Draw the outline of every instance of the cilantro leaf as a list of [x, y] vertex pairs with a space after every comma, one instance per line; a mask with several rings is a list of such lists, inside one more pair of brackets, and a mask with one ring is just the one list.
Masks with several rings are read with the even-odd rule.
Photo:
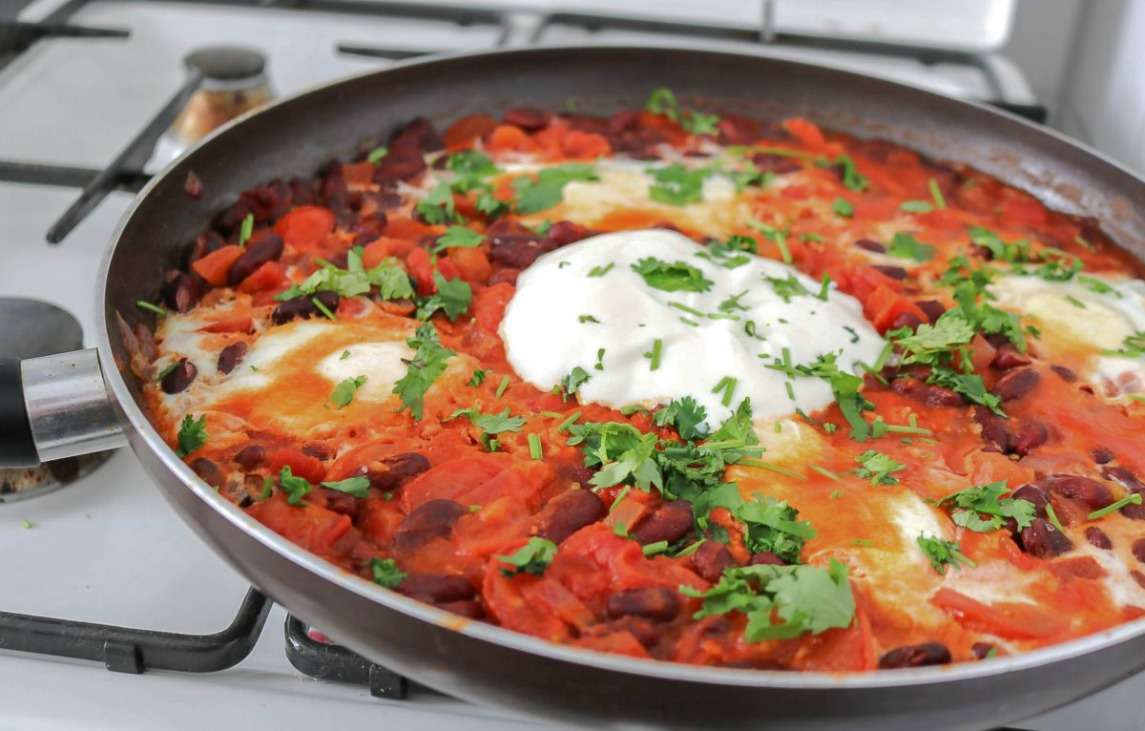
[[436, 292], [424, 300], [418, 308], [418, 319], [427, 320], [435, 313], [440, 310], [452, 321], [468, 311], [472, 298], [472, 290], [469, 284], [461, 279], [447, 280], [436, 270], [433, 275], [436, 286]]
[[454, 355], [453, 351], [441, 345], [436, 330], [432, 324], [427, 322], [418, 327], [413, 337], [407, 340], [407, 344], [416, 351], [414, 357], [408, 361], [406, 374], [394, 384], [393, 392], [399, 396], [403, 405], [400, 410], [409, 409], [414, 419], [421, 419], [423, 414], [424, 398], [427, 391], [446, 369], [448, 359]]
[[[837, 362], [838, 353], [829, 353], [819, 356], [816, 361], [810, 364], [796, 366], [795, 371], [803, 375], [817, 377], [827, 382], [843, 416], [851, 427], [851, 436], [854, 440], [862, 442], [869, 438], [871, 431], [870, 424], [862, 416], [863, 411], [874, 410], [874, 405], [860, 394], [860, 390], [863, 384], [862, 378], [839, 368]], [[782, 369], [782, 363], [769, 366]]]
[[447, 168], [461, 176], [482, 178], [496, 174], [500, 171], [489, 156], [476, 150], [463, 150], [450, 155], [446, 163]]
[[833, 165], [839, 169], [842, 179], [843, 185], [849, 189], [860, 192], [867, 188], [869, 182], [867, 178], [859, 172], [852, 158], [849, 155], [841, 154], [834, 160]]
[[674, 206], [681, 206], [701, 202], [703, 181], [712, 174], [711, 170], [702, 168], [690, 169], [676, 162], [664, 167], [646, 169], [647, 173], [652, 176], [653, 182], [649, 189], [649, 196], [652, 200]]
[[360, 376], [345, 379], [337, 384], [331, 393], [329, 401], [337, 408], [343, 408], [351, 403], [357, 389], [364, 385], [367, 379], [365, 375], [358, 375]]
[[283, 466], [279, 474], [279, 484], [283, 491], [287, 496], [287, 503], [296, 506], [311, 492], [312, 486], [306, 479], [294, 475], [290, 466]]
[[378, 287], [382, 299], [412, 299], [414, 292], [408, 276], [404, 270], [397, 265], [396, 260], [387, 260], [368, 270], [364, 266], [361, 259], [362, 248], [355, 246], [347, 254], [347, 268], [342, 269], [326, 263], [302, 282], [293, 286], [273, 298], [277, 301], [286, 301], [302, 296], [309, 296], [321, 291], [332, 291], [343, 297], [351, 297], [368, 293], [372, 287]]
[[195, 420], [190, 414], [186, 414], [181, 422], [177, 437], [178, 447], [177, 452], [180, 457], [184, 457], [204, 446], [208, 437], [205, 424], [205, 414]]
[[454, 203], [452, 186], [447, 182], [442, 182], [437, 185], [420, 201], [415, 205], [415, 210], [425, 222], [431, 225], [439, 225], [454, 222], [459, 220]]
[[689, 132], [696, 135], [714, 135], [719, 131], [717, 126], [721, 119], [720, 115], [714, 114], [708, 114], [695, 111], [690, 111], [684, 115], [681, 121], [681, 125]]
[[917, 240], [913, 235], [903, 232], [896, 232], [887, 250], [887, 254], [895, 257], [909, 259], [919, 262], [929, 261], [935, 257], [935, 247]]
[[558, 548], [553, 541], [538, 537], [531, 537], [527, 543], [511, 555], [496, 555], [497, 560], [514, 568], [501, 570], [504, 575], [513, 576], [522, 573], [537, 575], [542, 575], [556, 555]]
[[445, 233], [438, 237], [430, 253], [437, 254], [451, 248], [474, 248], [481, 245], [485, 239], [483, 235], [465, 226], [455, 225], [449, 227]]
[[916, 539], [919, 546], [927, 557], [935, 571], [941, 574], [945, 574], [947, 566], [958, 567], [962, 565], [973, 567], [977, 565], [962, 553], [957, 542], [949, 541], [936, 537], [929, 537], [921, 533]]
[[847, 218], [851, 218], [854, 213], [854, 207], [852, 203], [846, 199], [841, 197], [837, 197], [832, 204], [832, 211], [837, 215]]
[[364, 476], [356, 476], [337, 481], [325, 481], [320, 483], [322, 487], [344, 493], [360, 499], [366, 498], [369, 494], [370, 480]]
[[705, 277], [701, 270], [682, 261], [668, 262], [652, 257], [646, 257], [631, 265], [631, 269], [641, 275], [646, 283], [651, 287], [665, 291], [680, 291], [707, 292], [713, 286], [713, 282]]
[[475, 408], [464, 408], [454, 411], [445, 421], [451, 420], [463, 416], [467, 417], [472, 424], [487, 434], [497, 434], [507, 432], [520, 432], [526, 421], [525, 417], [511, 416], [507, 406], [500, 413], [492, 414], [485, 414]]
[[975, 226], [969, 228], [969, 235], [972, 243], [988, 250], [994, 260], [1018, 263], [1030, 261], [1030, 251], [1029, 242], [1024, 239], [1018, 240], [1011, 243], [1006, 243], [995, 233], [982, 227]]
[[591, 375], [583, 368], [576, 366], [561, 381], [561, 386], [566, 394], [574, 394], [579, 390], [580, 386], [587, 382], [591, 379]]
[[679, 105], [675, 95], [669, 88], [661, 87], [653, 90], [650, 94], [645, 105], [645, 109], [651, 113], [665, 116], [674, 121], [678, 120], [679, 116]]
[[804, 542], [814, 537], [816, 533], [809, 521], [797, 521], [798, 510], [784, 502], [762, 495], [749, 502], [742, 503], [733, 513], [745, 526], [745, 543], [753, 553], [772, 552], [790, 564], [799, 562]]
[[673, 426], [682, 439], [689, 440], [705, 437], [709, 430], [705, 422], [707, 415], [706, 408], [700, 404], [692, 396], [685, 396], [670, 402], [654, 414], [654, 423], [659, 426]]
[[940, 505], [950, 503], [953, 507], [951, 516], [955, 524], [976, 532], [989, 532], [1003, 528], [1005, 518], [1012, 518], [1016, 523], [1019, 530], [1030, 526], [1036, 516], [1036, 507], [1031, 501], [1002, 496], [1010, 491], [1005, 481], [998, 481], [979, 486], [968, 488], [945, 497], [939, 501]]
[[905, 465], [884, 454], [874, 450], [867, 450], [854, 459], [862, 466], [855, 469], [855, 474], [862, 478], [869, 479], [873, 485], [891, 485], [898, 484], [898, 479], [891, 474], [905, 469]]
[[551, 208], [562, 201], [564, 186], [573, 181], [599, 181], [595, 166], [571, 163], [543, 169], [537, 173], [536, 177], [522, 176], [514, 179], [512, 184], [516, 195], [515, 210], [522, 214], [531, 214]]
[[370, 564], [373, 581], [377, 584], [383, 587], [392, 589], [397, 587], [406, 578], [407, 574], [399, 569], [395, 561], [390, 558], [382, 559], [372, 558]]
[[782, 279], [769, 276], [765, 278], [770, 284], [774, 292], [778, 296], [786, 303], [790, 303], [793, 297], [800, 296], [811, 296], [812, 294], [793, 274], [789, 274], [787, 277]]

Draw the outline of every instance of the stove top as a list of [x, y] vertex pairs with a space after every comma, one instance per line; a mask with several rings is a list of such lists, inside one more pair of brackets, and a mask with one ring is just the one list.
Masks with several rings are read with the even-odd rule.
[[[0, 295], [44, 299], [76, 315], [91, 346], [96, 287], [93, 277], [115, 225], [155, 163], [134, 159], [112, 178], [105, 197], [57, 246], [45, 244], [45, 234], [90, 178], [119, 155], [186, 78], [181, 59], [193, 47], [224, 42], [253, 46], [266, 54], [271, 88], [280, 95], [420, 52], [539, 42], [667, 40], [687, 36], [675, 23], [698, 18], [693, 2], [626, 3], [627, 19], [607, 14], [607, 3], [562, 3], [562, 13], [552, 13], [545, 1], [458, 7], [437, 3], [410, 7], [351, 0], [312, 0], [309, 10], [263, 7], [263, 3], [113, 0], [41, 0], [24, 9], [21, 19], [127, 31], [91, 37], [46, 37], [21, 52], [0, 53], [0, 220]], [[249, 586], [191, 533], [162, 500], [130, 450], [121, 450], [94, 473], [48, 496], [0, 506], [0, 611], [171, 632], [208, 635], [232, 623]], [[459, 721], [466, 729], [539, 727], [538, 720], [468, 704], [413, 685], [405, 699], [377, 698], [364, 685], [314, 680], [287, 662], [286, 613], [274, 606], [249, 655], [230, 670], [198, 675], [156, 669], [137, 676], [108, 672], [97, 663], [0, 650], [0, 728], [85, 729], [209, 728], [243, 724], [279, 728], [358, 727], [383, 721], [401, 728], [436, 728]], [[797, 42], [816, 29], [814, 17], [795, 13], [770, 30], [797, 40], [765, 48], [768, 53], [843, 65], [961, 95], [1025, 107], [1036, 103], [1019, 74], [1001, 57], [931, 45], [931, 57], [904, 52], [903, 40], [888, 36], [876, 53], [849, 47], [845, 31], [836, 28], [835, 45]], [[1082, 728], [1139, 730], [1145, 676], [1136, 677], [1077, 704], [1016, 726], [1043, 731]], [[708, 44], [760, 51], [759, 33], [740, 1], [713, 0], [704, 5]]]

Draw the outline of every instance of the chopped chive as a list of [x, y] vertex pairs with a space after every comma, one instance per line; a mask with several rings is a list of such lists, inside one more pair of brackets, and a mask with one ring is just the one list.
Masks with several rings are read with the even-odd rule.
[[625, 498], [631, 489], [631, 485], [625, 485], [617, 495], [608, 510], [608, 514], [611, 514]]
[[781, 255], [782, 261], [787, 264], [791, 264], [793, 260], [791, 253], [786, 241], [786, 234], [781, 231], [777, 231], [777, 235], [773, 239]]
[[936, 207], [941, 210], [946, 208], [946, 202], [935, 178], [930, 178], [928, 185]]
[[1095, 247], [1083, 237], [1079, 234], [1080, 235], [1075, 236], [1074, 241], [1079, 245], [1088, 250], [1093, 251]]
[[844, 494], [842, 490], [837, 489], [832, 491], [828, 496], [832, 499], [837, 499], [842, 498]]
[[586, 323], [590, 323], [599, 324], [601, 321], [592, 315], [590, 314], [583, 314], [578, 316], [578, 322], [582, 324]]
[[606, 351], [606, 348], [599, 348], [597, 351], [597, 358], [593, 369], [600, 370], [604, 370], [603, 358]]
[[677, 557], [686, 557], [692, 555], [700, 548], [702, 544], [707, 540], [702, 538], [682, 549], [674, 555]]
[[888, 432], [893, 433], [912, 434], [925, 436], [929, 436], [933, 435], [933, 431], [929, 429], [921, 427], [904, 425], [886, 424], [884, 429]]
[[543, 451], [540, 439], [538, 435], [534, 433], [530, 433], [527, 437], [530, 455], [531, 458], [535, 460], [539, 460], [543, 459]]
[[253, 213], [248, 213], [241, 222], [240, 234], [238, 243], [240, 247], [245, 245], [252, 235], [253, 233], [254, 220]]
[[730, 407], [734, 394], [738, 384], [738, 379], [731, 376], [724, 376], [711, 391], [713, 393], [720, 393], [722, 390], [721, 403], [726, 407]]
[[384, 146], [379, 146], [370, 151], [367, 156], [367, 161], [371, 163], [376, 163], [386, 156], [388, 153], [388, 148]]
[[795, 401], [795, 396], [792, 383], [790, 380], [785, 380], [784, 384], [786, 392], [790, 400]]
[[602, 277], [614, 268], [615, 264], [610, 262], [605, 266], [596, 266], [591, 269], [588, 274], [589, 277]]
[[650, 370], [653, 371], [657, 370], [660, 366], [663, 346], [662, 339], [658, 338], [653, 341], [651, 350], [642, 354], [642, 355], [650, 360]]
[[795, 479], [805, 480], [803, 475], [771, 463], [754, 459], [741, 459], [737, 464], [752, 467], [760, 468]]
[[695, 321], [682, 316], [678, 319], [685, 324], [690, 325], [688, 326], [698, 327], [699, 323]]
[[1065, 298], [1068, 302], [1076, 307], [1083, 309], [1086, 309], [1086, 306], [1083, 302], [1071, 295], [1065, 295]]
[[677, 309], [693, 316], [702, 318], [705, 317], [705, 313], [678, 302], [668, 302], [669, 306]]
[[1047, 517], [1053, 526], [1060, 532], [1064, 534], [1064, 529], [1057, 516], [1051, 504], [1047, 502], [1046, 509]]
[[644, 556], [651, 557], [665, 552], [668, 548], [669, 544], [667, 540], [663, 540], [655, 542], [642, 546], [642, 552]]
[[156, 382], [161, 381], [178, 367], [180, 361], [174, 361], [158, 372], [155, 378]]
[[581, 411], [576, 411], [567, 417], [558, 427], [558, 432], [567, 432], [579, 419], [581, 415]]
[[157, 305], [141, 300], [137, 300], [135, 304], [139, 308], [146, 311], [151, 312], [161, 317], [165, 317], [168, 313], [166, 309]]
[[503, 375], [499, 383], [495, 392], [495, 396], [498, 398], [502, 397], [505, 391], [508, 387], [510, 383], [510, 379], [507, 375]]
[[542, 417], [549, 418], [557, 418], [563, 416], [563, 413], [552, 411], [544, 410], [539, 412]]
[[35, 527], [35, 523], [27, 519], [23, 519], [21, 522], [21, 527], [24, 529], [31, 529]]
[[814, 471], [830, 479], [837, 481], [841, 479], [837, 473], [815, 464], [809, 464], [808, 467]]
[[323, 304], [319, 298], [313, 297], [311, 300], [312, 303], [319, 312], [329, 319], [334, 320], [336, 319], [335, 315]]
[[1129, 505], [1142, 505], [1143, 499], [1140, 493], [1131, 493], [1104, 507], [1094, 511], [1087, 515], [1088, 520], [1095, 520], [1117, 511]]
[[824, 273], [821, 282], [820, 290], [816, 295], [817, 298], [825, 302], [828, 301], [829, 288], [832, 281], [828, 273]]

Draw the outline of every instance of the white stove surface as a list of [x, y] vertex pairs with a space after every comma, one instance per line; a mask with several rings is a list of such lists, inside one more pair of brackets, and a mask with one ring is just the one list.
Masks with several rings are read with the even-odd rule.
[[[55, 41], [40, 44], [0, 75], [0, 159], [97, 166], [106, 163], [175, 88], [182, 76], [179, 60], [188, 48], [209, 41], [253, 42], [269, 52], [271, 80], [280, 94], [381, 63], [333, 55], [335, 41], [416, 46], [489, 44], [492, 27], [432, 27], [423, 23], [273, 11], [97, 0], [75, 19], [91, 25], [130, 26], [136, 33], [130, 45], [119, 41]], [[202, 544], [165, 504], [133, 455], [123, 449], [98, 471], [70, 487], [34, 500], [0, 505], [0, 610], [185, 633], [211, 633], [230, 624], [248, 585]], [[379, 700], [360, 687], [309, 679], [292, 669], [284, 655], [283, 610], [275, 607], [252, 654], [230, 671], [198, 676], [159, 671], [133, 676], [107, 672], [99, 664], [0, 651], [0, 729], [194, 729], [245, 726], [251, 728], [360, 728], [384, 723], [396, 728], [438, 729], [447, 724], [469, 729], [539, 727], [542, 722], [416, 690], [404, 701]], [[0, 296], [30, 296], [56, 303], [79, 317], [90, 346], [96, 297], [94, 275], [117, 220], [131, 202], [128, 194], [111, 194], [59, 247], [44, 244], [43, 234], [79, 191], [0, 182]], [[1017, 725], [1041, 731], [1141, 729], [1144, 674], [1064, 710]], [[664, 0], [666, 11], [681, 14], [686, 2]], [[712, 0], [712, 7], [729, 9], [732, 3]], [[272, 19], [276, 33], [260, 32]], [[948, 83], [931, 75], [932, 86]]]

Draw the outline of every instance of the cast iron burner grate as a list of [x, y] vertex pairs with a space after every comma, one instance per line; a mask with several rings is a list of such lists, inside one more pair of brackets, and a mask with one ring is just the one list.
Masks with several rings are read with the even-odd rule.
[[[205, 635], [195, 635], [146, 630], [0, 611], [0, 650], [5, 650], [102, 662], [109, 671], [138, 675], [148, 670], [164, 670], [189, 673], [209, 673], [223, 671], [236, 665], [248, 656], [262, 632], [273, 602], [258, 590], [250, 588], [231, 623], [221, 631]], [[309, 677], [366, 686], [374, 697], [396, 700], [406, 699], [410, 684], [403, 676], [367, 660], [343, 647], [315, 639], [300, 620], [288, 614], [285, 622], [286, 656], [293, 667]]]

